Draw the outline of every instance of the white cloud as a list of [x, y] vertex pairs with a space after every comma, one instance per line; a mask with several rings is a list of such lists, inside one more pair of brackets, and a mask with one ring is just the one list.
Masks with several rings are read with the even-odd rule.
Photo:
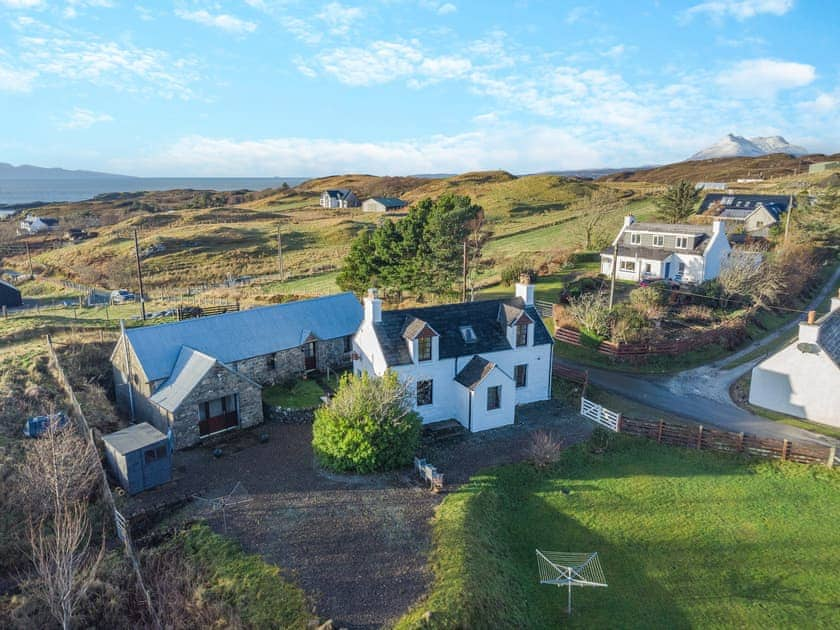
[[762, 98], [771, 97], [782, 90], [806, 86], [816, 79], [816, 71], [813, 65], [770, 59], [755, 59], [742, 61], [717, 76], [716, 83], [740, 98]]
[[693, 6], [682, 13], [683, 19], [690, 20], [693, 16], [704, 14], [718, 20], [728, 17], [732, 17], [740, 21], [764, 14], [779, 16], [786, 14], [793, 8], [794, 0], [710, 0]]
[[840, 113], [840, 87], [831, 93], [821, 92], [812, 100], [798, 103], [797, 108], [804, 112], [819, 116], [834, 113]]
[[445, 15], [453, 13], [457, 11], [457, 6], [452, 3], [447, 2], [440, 5], [437, 9], [437, 13], [441, 15]]
[[0, 6], [2, 6], [13, 9], [28, 9], [37, 8], [45, 5], [44, 0], [0, 0]]
[[348, 7], [343, 5], [338, 2], [331, 2], [323, 7], [322, 11], [314, 16], [326, 23], [332, 35], [343, 35], [347, 34], [354, 23], [362, 17], [363, 13], [361, 9], [357, 7]]
[[20, 70], [6, 66], [0, 61], [0, 92], [24, 93], [31, 91], [37, 73], [26, 70]]
[[111, 115], [103, 113], [99, 113], [86, 109], [75, 107], [66, 119], [57, 123], [57, 127], [64, 130], [79, 129], [86, 129], [98, 123], [114, 121]]
[[593, 16], [597, 14], [596, 10], [589, 6], [576, 6], [571, 9], [567, 13], [564, 21], [568, 24], [575, 24], [585, 19], [585, 18]]
[[154, 93], [165, 98], [188, 98], [193, 95], [189, 86], [196, 78], [192, 69], [193, 61], [180, 58], [173, 58], [165, 51], [92, 39], [83, 41], [57, 37], [25, 37], [20, 40], [22, 50], [19, 56], [32, 70], [42, 74], [54, 75], [64, 80], [89, 82], [131, 92]]
[[322, 33], [317, 29], [309, 24], [305, 21], [299, 18], [288, 16], [280, 17], [280, 23], [294, 36], [302, 42], [312, 45], [319, 43], [322, 39]]
[[499, 114], [496, 112], [487, 112], [489, 113], [480, 114], [473, 117], [472, 121], [477, 124], [496, 124], [499, 120]]
[[197, 23], [206, 26], [217, 28], [228, 32], [240, 34], [253, 32], [258, 27], [256, 23], [244, 20], [229, 14], [212, 14], [205, 10], [190, 11], [181, 9], [176, 9], [175, 14], [183, 19]]
[[403, 174], [440, 171], [459, 172], [503, 167], [518, 172], [533, 172], [574, 167], [581, 164], [601, 165], [603, 159], [598, 150], [584, 143], [565, 130], [551, 127], [500, 127], [448, 136], [442, 135], [389, 142], [363, 142], [326, 138], [273, 138], [254, 140], [241, 140], [196, 136], [182, 138], [159, 154], [139, 160], [117, 160], [109, 168], [140, 174], [225, 175], [274, 175], [278, 173], [305, 175], [362, 171], [380, 174]]
[[615, 59], [619, 58], [623, 56], [627, 50], [626, 46], [622, 44], [617, 45], [613, 46], [602, 53], [602, 57], [603, 56]]

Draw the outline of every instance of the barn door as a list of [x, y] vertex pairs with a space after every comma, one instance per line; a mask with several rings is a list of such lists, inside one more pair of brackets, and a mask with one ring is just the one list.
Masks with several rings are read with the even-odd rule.
[[314, 341], [304, 344], [304, 354], [305, 370], [313, 370], [317, 369], [316, 350]]

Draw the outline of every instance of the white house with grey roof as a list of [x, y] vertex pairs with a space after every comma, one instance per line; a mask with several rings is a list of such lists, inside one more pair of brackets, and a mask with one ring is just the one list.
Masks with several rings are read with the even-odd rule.
[[753, 368], [750, 386], [749, 400], [752, 404], [782, 413], [833, 426], [840, 427], [840, 294], [831, 300], [831, 312], [815, 322], [811, 315], [807, 322], [800, 323], [797, 340]]
[[793, 201], [792, 197], [781, 195], [716, 194], [708, 194], [701, 203], [699, 213], [712, 216], [726, 222], [730, 227], [730, 232], [739, 231], [754, 237], [765, 237], [769, 236], [771, 228], [779, 223], [782, 217], [789, 209], [790, 205]]
[[623, 280], [636, 281], [661, 278], [683, 282], [700, 283], [717, 277], [731, 250], [724, 223], [716, 220], [710, 225], [651, 223], [636, 222], [635, 217], [628, 215], [625, 219], [622, 227], [611, 246], [601, 251], [601, 272], [606, 275], [612, 274], [613, 257], [617, 248], [616, 278]]
[[534, 287], [528, 280], [516, 284], [515, 298], [385, 311], [374, 289], [364, 299], [364, 320], [354, 339], [354, 371], [380, 376], [390, 369], [396, 372], [402, 381], [408, 383], [414, 397], [414, 407], [426, 423], [455, 419], [472, 432], [513, 424], [516, 405], [550, 399], [553, 341], [534, 305]]
[[134, 421], [147, 421], [165, 434], [171, 429], [177, 449], [192, 445], [207, 436], [236, 428], [255, 425], [263, 421], [261, 387], [296, 378], [308, 372], [349, 367], [351, 363], [352, 337], [362, 320], [362, 306], [351, 292], [330, 296], [153, 326], [125, 329], [111, 356], [118, 404], [128, 410]]
[[325, 208], [346, 208], [359, 207], [360, 203], [356, 195], [350, 189], [330, 189], [322, 192], [320, 199], [320, 205]]

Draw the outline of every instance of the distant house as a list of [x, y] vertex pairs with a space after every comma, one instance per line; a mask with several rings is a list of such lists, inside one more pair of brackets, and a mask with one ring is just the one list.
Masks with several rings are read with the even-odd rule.
[[790, 209], [791, 197], [782, 195], [751, 195], [729, 194], [708, 194], [701, 203], [699, 213], [714, 216], [727, 222], [731, 227], [730, 231], [742, 231], [748, 235], [765, 237], [769, 235], [770, 228], [778, 223], [783, 215]]
[[782, 413], [813, 421], [840, 427], [840, 295], [831, 300], [831, 312], [815, 322], [809, 314], [809, 321], [799, 325], [798, 340], [765, 360], [752, 370], [749, 398], [750, 403]]
[[5, 307], [10, 308], [22, 306], [22, 298], [20, 290], [7, 282], [0, 280], [0, 307]]
[[153, 326], [126, 329], [112, 352], [111, 358], [118, 404], [129, 411], [134, 420], [148, 422], [165, 434], [171, 429], [177, 449], [191, 446], [207, 436], [231, 429], [259, 424], [263, 419], [261, 387], [299, 377], [308, 371], [349, 367], [351, 363], [352, 337], [361, 322], [363, 308], [352, 293], [330, 296]]
[[28, 215], [19, 222], [19, 233], [28, 235], [47, 232], [55, 229], [59, 222], [57, 219], [44, 217], [40, 217], [33, 215]]
[[725, 191], [727, 188], [727, 184], [724, 182], [699, 182], [695, 184], [695, 190], [716, 190]]
[[515, 297], [510, 298], [418, 308], [383, 311], [381, 301], [372, 289], [364, 301], [364, 320], [354, 339], [354, 370], [379, 376], [392, 369], [410, 387], [414, 408], [426, 423], [455, 419], [471, 432], [513, 424], [516, 405], [550, 399], [553, 341], [534, 305], [534, 286], [526, 281], [517, 283]]
[[387, 197], [374, 197], [364, 201], [362, 204], [363, 211], [368, 212], [391, 212], [403, 209], [408, 205], [407, 202], [397, 198]]
[[19, 212], [17, 209], [0, 209], [0, 221], [6, 220], [12, 217]]
[[612, 245], [601, 252], [601, 272], [606, 275], [612, 274], [613, 257], [616, 246], [618, 253], [616, 275], [618, 279], [637, 281], [647, 278], [659, 278], [698, 283], [717, 277], [723, 264], [731, 250], [724, 223], [716, 220], [711, 226], [682, 224], [650, 223], [636, 222], [634, 216], [626, 216], [623, 225]]
[[354, 193], [348, 189], [333, 189], [322, 192], [320, 201], [320, 205], [325, 208], [351, 208], [360, 206], [360, 202]]

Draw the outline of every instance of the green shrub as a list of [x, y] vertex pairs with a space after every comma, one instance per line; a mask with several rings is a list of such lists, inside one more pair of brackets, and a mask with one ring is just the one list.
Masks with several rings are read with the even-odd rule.
[[534, 275], [534, 271], [532, 263], [527, 257], [520, 256], [503, 268], [501, 272], [501, 280], [504, 285], [509, 286], [518, 281], [522, 274]]
[[580, 340], [582, 345], [597, 350], [602, 341], [606, 338], [586, 329], [580, 329]]
[[323, 466], [338, 471], [351, 471], [366, 473], [396, 468], [410, 463], [419, 442], [422, 419], [412, 408], [410, 394], [394, 372], [389, 371], [381, 378], [363, 374], [360, 378], [347, 373], [342, 379], [335, 396], [329, 404], [315, 411], [312, 446], [318, 460]]
[[631, 306], [624, 304], [619, 304], [613, 310], [610, 325], [611, 340], [615, 342], [630, 343], [639, 341], [643, 334], [651, 325], [651, 321], [640, 312]]

